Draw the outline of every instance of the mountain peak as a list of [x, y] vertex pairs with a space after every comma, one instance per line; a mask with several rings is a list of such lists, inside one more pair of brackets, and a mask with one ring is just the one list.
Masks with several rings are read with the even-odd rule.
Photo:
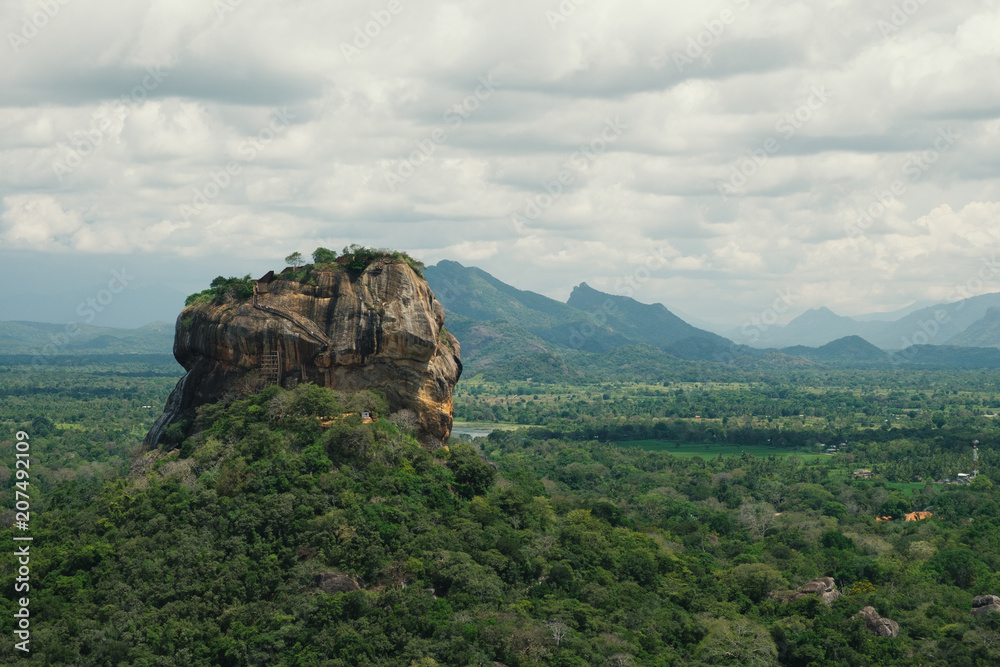
[[861, 337], [856, 335], [849, 335], [835, 340], [818, 347], [795, 346], [781, 350], [786, 354], [803, 357], [823, 363], [840, 363], [869, 365], [886, 362], [887, 357], [884, 352]]
[[809, 309], [792, 320], [789, 324], [799, 321], [808, 322], [827, 321], [834, 320], [838, 321], [851, 320], [851, 318], [839, 315], [834, 312], [824, 305], [820, 307]]
[[830, 342], [820, 347], [821, 350], [837, 350], [841, 351], [856, 350], [881, 354], [881, 350], [860, 336], [856, 335], [849, 335]]
[[440, 263], [424, 272], [431, 286], [448, 312], [462, 317], [461, 321], [453, 321], [453, 331], [479, 343], [466, 345], [463, 349], [466, 359], [474, 365], [481, 360], [509, 357], [518, 345], [515, 340], [535, 348], [540, 340], [560, 348], [594, 352], [604, 352], [632, 345], [649, 345], [677, 357], [691, 359], [719, 359], [730, 353], [734, 343], [718, 335], [692, 326], [660, 304], [643, 304], [630, 297], [602, 292], [583, 282], [575, 286], [566, 303], [510, 286], [475, 266], [457, 269], [455, 263]]
[[1000, 308], [991, 305], [980, 319], [973, 322], [963, 331], [947, 342], [950, 345], [972, 347], [1000, 347]]

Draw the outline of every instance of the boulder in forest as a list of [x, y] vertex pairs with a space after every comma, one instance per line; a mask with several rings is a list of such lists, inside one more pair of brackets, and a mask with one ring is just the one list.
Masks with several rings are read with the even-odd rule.
[[866, 625], [870, 631], [879, 636], [892, 638], [898, 636], [899, 630], [899, 624], [895, 621], [880, 616], [874, 608], [870, 606], [865, 606], [857, 615], [862, 617], [865, 621]]
[[841, 593], [837, 589], [834, 580], [830, 577], [821, 577], [809, 581], [798, 588], [799, 592], [806, 594], [818, 594], [828, 605], [840, 597]]
[[355, 579], [344, 573], [333, 571], [317, 574], [314, 578], [315, 584], [322, 592], [327, 594], [353, 592], [361, 590], [360, 586]]
[[835, 581], [830, 577], [822, 577], [808, 581], [796, 590], [781, 590], [772, 592], [769, 597], [783, 604], [786, 604], [810, 595], [817, 595], [828, 605], [841, 596], [840, 591], [836, 589]]
[[992, 595], [981, 595], [974, 598], [972, 604], [972, 614], [977, 615], [983, 614], [992, 611], [1000, 611], [1000, 596]]

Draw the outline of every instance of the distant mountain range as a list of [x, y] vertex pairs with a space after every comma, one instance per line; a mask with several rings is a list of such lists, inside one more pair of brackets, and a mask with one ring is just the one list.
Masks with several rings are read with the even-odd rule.
[[100, 354], [173, 354], [174, 325], [163, 322], [154, 322], [138, 328], [128, 329], [80, 325], [75, 328], [64, 325], [32, 322], [0, 322], [0, 355], [42, 355], [47, 357], [57, 355]]
[[856, 366], [885, 364], [887, 357], [885, 352], [858, 336], [851, 335], [836, 340], [819, 347], [795, 346], [780, 350], [784, 354], [803, 357], [817, 362]]
[[970, 347], [1000, 347], [1000, 308], [990, 307], [982, 318], [972, 323], [963, 331], [949, 341], [951, 345]]
[[446, 327], [461, 341], [463, 361], [467, 366], [480, 367], [525, 355], [561, 351], [604, 353], [631, 345], [646, 345], [679, 359], [711, 361], [725, 361], [735, 352], [743, 354], [760, 354], [750, 348], [735, 345], [726, 338], [690, 325], [659, 304], [647, 305], [626, 297], [602, 293], [583, 283], [574, 289], [566, 304], [536, 293], [517, 289], [474, 267], [466, 267], [454, 261], [443, 261], [425, 270], [425, 275], [435, 294], [447, 311]]
[[643, 357], [647, 365], [666, 368], [679, 361], [782, 365], [821, 364], [842, 367], [858, 367], [989, 368], [1000, 367], [1000, 350], [982, 349], [1000, 345], [1000, 306], [1000, 294], [983, 295], [950, 304], [916, 305], [891, 313], [865, 315], [858, 319], [837, 315], [825, 307], [805, 312], [785, 327], [769, 327], [752, 348], [690, 324], [660, 304], [644, 304], [624, 296], [603, 293], [581, 282], [566, 303], [510, 286], [482, 270], [444, 260], [424, 271], [429, 283], [447, 311], [447, 325], [462, 344], [463, 363], [471, 374], [487, 368], [513, 364], [542, 371], [565, 367], [568, 360], [607, 368], [611, 355], [621, 361], [623, 349]]
[[56, 323], [63, 326], [69, 323], [92, 325], [100, 327], [133, 328], [159, 321], [173, 321], [184, 305], [185, 294], [161, 285], [137, 286], [130, 285], [124, 289], [115, 284], [116, 292], [106, 289], [102, 285], [92, 286], [75, 286], [65, 293], [54, 295], [46, 295], [15, 291], [6, 293], [0, 303], [0, 321], [24, 321]]
[[[783, 327], [773, 326], [759, 332], [759, 337], [746, 343], [758, 347], [784, 347], [798, 345], [819, 346], [847, 336], [858, 336], [882, 349], [899, 350], [914, 345], [959, 345], [985, 347], [1000, 344], [1000, 331], [992, 335], [983, 333], [981, 338], [958, 338], [968, 329], [985, 318], [990, 309], [1000, 307], [1000, 293], [990, 293], [950, 303], [939, 303], [909, 312], [905, 308], [899, 318], [889, 320], [859, 319], [838, 315], [824, 307], [807, 310]], [[998, 331], [996, 320], [977, 324], [977, 329]], [[974, 340], [993, 340], [992, 344], [976, 344]], [[734, 340], [740, 341], [742, 336], [739, 332], [733, 332]]]
[[[758, 329], [760, 336], [751, 346], [738, 343], [748, 338], [737, 331], [731, 339], [691, 324], [661, 304], [645, 304], [625, 296], [606, 294], [582, 283], [575, 288], [566, 303], [508, 285], [483, 270], [448, 260], [425, 269], [425, 277], [447, 313], [446, 326], [459, 340], [467, 377], [488, 369], [498, 377], [580, 378], [653, 377], [683, 373], [700, 378], [726, 375], [726, 368], [797, 367], [817, 365], [858, 368], [1000, 368], [1000, 294], [987, 294], [947, 304], [915, 305], [892, 313], [845, 317], [824, 308], [810, 309], [782, 327]], [[134, 329], [78, 325], [73, 336], [66, 336], [67, 325], [0, 321], [0, 355], [59, 354], [171, 354], [174, 325], [158, 322]], [[123, 300], [114, 304], [124, 312], [127, 305]]]

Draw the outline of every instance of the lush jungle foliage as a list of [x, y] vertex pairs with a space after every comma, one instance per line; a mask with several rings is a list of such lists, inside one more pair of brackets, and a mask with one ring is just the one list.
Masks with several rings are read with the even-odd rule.
[[198, 305], [204, 303], [211, 303], [217, 305], [232, 301], [247, 301], [253, 296], [253, 287], [254, 281], [248, 273], [242, 278], [234, 277], [226, 278], [220, 275], [211, 281], [209, 289], [188, 296], [185, 302], [185, 306]]
[[[372, 248], [353, 244], [344, 248], [340, 256], [331, 250], [319, 247], [312, 253], [314, 264], [301, 265], [301, 253], [295, 252], [284, 259], [292, 265], [275, 278], [281, 280], [290, 280], [310, 284], [316, 284], [314, 271], [347, 271], [353, 274], [360, 274], [376, 260], [382, 259], [392, 262], [406, 262], [419, 276], [423, 277], [422, 270], [426, 268], [422, 262], [411, 257], [405, 252], [384, 249]], [[248, 274], [240, 278], [219, 276], [212, 280], [209, 289], [187, 296], [185, 306], [204, 304], [213, 304], [218, 305], [234, 301], [246, 301], [253, 297], [254, 279]]]
[[[112, 665], [503, 665], [986, 665], [1000, 662], [1000, 613], [972, 616], [972, 596], [1000, 592], [1000, 508], [993, 492], [1000, 479], [995, 452], [995, 377], [964, 374], [848, 379], [818, 373], [793, 383], [690, 385], [673, 376], [655, 384], [606, 383], [583, 386], [460, 384], [456, 410], [490, 410], [494, 420], [517, 421], [522, 409], [545, 428], [512, 430], [430, 452], [412, 438], [412, 414], [391, 414], [377, 393], [339, 394], [305, 384], [206, 407], [176, 451], [135, 449], [177, 377], [177, 366], [110, 360], [97, 364], [35, 369], [0, 367], [0, 507], [5, 519], [0, 538], [10, 546], [14, 496], [13, 433], [21, 428], [32, 433], [32, 657], [23, 659], [6, 640], [0, 647], [3, 664]], [[827, 606], [815, 595], [784, 604], [771, 596], [820, 576], [833, 577], [844, 596]], [[867, 604], [901, 625], [898, 638], [875, 637], [855, 614]], [[3, 633], [12, 637], [13, 548], [3, 549]], [[970, 438], [981, 440], [980, 475], [972, 485], [935, 484], [933, 479], [971, 468]], [[349, 574], [362, 590], [324, 593], [319, 585], [325, 573]], [[930, 508], [933, 518], [918, 522], [876, 522], [874, 517]], [[712, 451], [723, 442], [748, 447], [742, 455], [720, 457]], [[847, 438], [847, 450], [828, 455], [817, 444]], [[853, 480], [852, 470], [863, 466], [876, 470], [875, 480]], [[373, 410], [383, 418], [362, 425], [360, 410]]]
[[309, 274], [314, 266], [316, 270], [346, 270], [354, 274], [360, 274], [376, 260], [385, 260], [389, 262], [405, 262], [422, 278], [422, 271], [426, 268], [423, 263], [409, 256], [406, 252], [362, 246], [357, 244], [353, 244], [343, 248], [340, 254], [323, 247], [319, 247], [312, 253], [313, 265], [307, 265], [304, 270]]

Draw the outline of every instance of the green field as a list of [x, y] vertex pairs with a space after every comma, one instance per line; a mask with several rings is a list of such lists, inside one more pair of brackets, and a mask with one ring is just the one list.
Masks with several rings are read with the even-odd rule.
[[926, 482], [886, 482], [886, 487], [892, 489], [898, 490], [910, 497], [911, 497], [917, 492], [921, 490], [926, 486]]
[[793, 449], [777, 448], [755, 445], [732, 445], [679, 443], [662, 440], [650, 440], [620, 441], [612, 443], [622, 447], [637, 447], [653, 451], [666, 452], [679, 457], [691, 457], [714, 458], [720, 455], [727, 456], [739, 456], [745, 452], [757, 457], [775, 456], [779, 457], [798, 456], [805, 461], [810, 461], [827, 458], [829, 455], [803, 452]]

